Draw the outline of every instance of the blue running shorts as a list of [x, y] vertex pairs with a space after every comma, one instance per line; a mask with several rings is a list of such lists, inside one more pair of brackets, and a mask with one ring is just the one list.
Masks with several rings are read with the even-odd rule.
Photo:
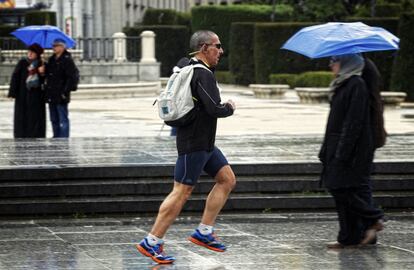
[[194, 186], [197, 182], [200, 175], [204, 171], [209, 175], [214, 178], [220, 169], [228, 164], [227, 160], [221, 151], [216, 147], [214, 147], [214, 150], [209, 152], [205, 151], [198, 151], [178, 156], [174, 172], [174, 178], [176, 182], [188, 185]]

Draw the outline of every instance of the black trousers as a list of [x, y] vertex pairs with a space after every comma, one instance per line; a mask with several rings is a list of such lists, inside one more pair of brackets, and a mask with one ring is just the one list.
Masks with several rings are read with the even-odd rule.
[[365, 231], [371, 226], [376, 223], [379, 219], [383, 218], [384, 214], [382, 210], [374, 206], [372, 198], [372, 188], [368, 185], [365, 185], [356, 187], [336, 189], [331, 189], [329, 190], [335, 201], [337, 210], [340, 228], [337, 239], [338, 242], [344, 245], [358, 245], [365, 236]]

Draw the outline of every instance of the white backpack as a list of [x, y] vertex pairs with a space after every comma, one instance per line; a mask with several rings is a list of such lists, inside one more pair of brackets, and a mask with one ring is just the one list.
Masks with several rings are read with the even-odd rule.
[[174, 126], [178, 126], [182, 125], [180, 119], [181, 119], [194, 108], [194, 103], [190, 84], [193, 76], [194, 68], [203, 68], [211, 72], [208, 68], [201, 64], [195, 64], [193, 65], [189, 65], [182, 68], [174, 67], [173, 72], [174, 72], [169, 78], [165, 89], [160, 94], [156, 101], [158, 104], [159, 117], [169, 125]]

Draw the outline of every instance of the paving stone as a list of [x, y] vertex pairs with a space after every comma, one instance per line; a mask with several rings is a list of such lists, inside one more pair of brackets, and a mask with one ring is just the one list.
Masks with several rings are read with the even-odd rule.
[[135, 269], [168, 270], [177, 269], [224, 269], [229, 270], [262, 269], [411, 269], [414, 265], [414, 236], [413, 230], [414, 212], [399, 212], [391, 213], [385, 230], [379, 234], [379, 244], [374, 247], [334, 251], [326, 250], [325, 243], [335, 238], [338, 227], [334, 212], [310, 212], [304, 213], [283, 212], [266, 214], [240, 214], [234, 213], [221, 215], [218, 221], [216, 233], [229, 248], [226, 253], [217, 253], [192, 244], [186, 239], [199, 222], [199, 215], [189, 215], [180, 217], [167, 234], [165, 249], [168, 253], [178, 258], [176, 264], [163, 266], [154, 264], [151, 260], [139, 254], [134, 245], [148, 232], [154, 217], [134, 216], [126, 217], [118, 216], [75, 219], [69, 218], [50, 219], [8, 220], [0, 221], [0, 269], [14, 270], [19, 269]]

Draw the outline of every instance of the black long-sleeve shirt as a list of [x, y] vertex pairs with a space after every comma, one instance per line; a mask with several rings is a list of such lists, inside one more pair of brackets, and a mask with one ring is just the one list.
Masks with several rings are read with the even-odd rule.
[[[210, 68], [211, 72], [202, 68], [195, 68], [191, 84], [192, 95], [196, 99], [195, 104], [195, 111], [196, 117], [189, 125], [178, 127], [176, 141], [178, 153], [180, 155], [198, 151], [212, 151], [214, 148], [217, 125], [217, 118], [222, 118], [230, 116], [233, 114], [233, 109], [229, 103], [221, 103], [220, 94], [214, 74], [214, 70]], [[205, 65], [202, 61], [198, 61], [193, 58], [190, 62], [190, 64], [195, 64], [199, 63]]]

